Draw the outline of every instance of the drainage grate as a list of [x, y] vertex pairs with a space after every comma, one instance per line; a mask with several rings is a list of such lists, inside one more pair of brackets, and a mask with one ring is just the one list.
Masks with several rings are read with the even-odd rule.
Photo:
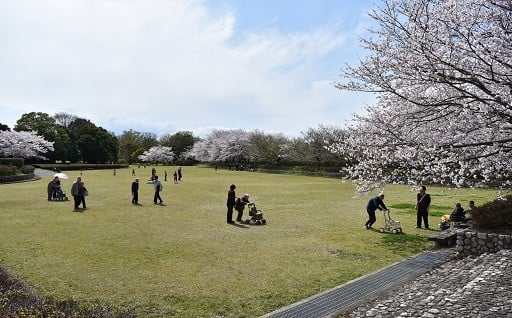
[[323, 293], [316, 295], [302, 301], [280, 309], [265, 315], [261, 318], [301, 318], [330, 317], [339, 313], [353, 309], [359, 305], [375, 298], [380, 294], [394, 287], [405, 283], [453, 258], [453, 254], [447, 252], [435, 251], [424, 251], [413, 257], [387, 267], [379, 271], [347, 283]]

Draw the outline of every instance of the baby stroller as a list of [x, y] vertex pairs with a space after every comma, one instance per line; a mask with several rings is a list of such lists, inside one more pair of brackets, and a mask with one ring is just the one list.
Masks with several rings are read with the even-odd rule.
[[259, 211], [256, 207], [255, 203], [251, 202], [250, 203], [246, 203], [249, 209], [249, 216], [252, 218], [245, 220], [246, 224], [251, 224], [261, 225], [266, 224], [266, 220], [263, 218], [263, 214], [260, 209]]
[[450, 228], [450, 215], [444, 215], [442, 216], [441, 217], [441, 222], [440, 220], [439, 226], [442, 231], [446, 230]]
[[384, 219], [385, 223], [384, 227], [381, 227], [379, 231], [382, 233], [386, 232], [390, 232], [394, 234], [397, 234], [402, 232], [402, 230], [400, 222], [398, 221], [393, 220], [390, 216], [390, 210], [388, 210], [390, 209], [384, 210]]

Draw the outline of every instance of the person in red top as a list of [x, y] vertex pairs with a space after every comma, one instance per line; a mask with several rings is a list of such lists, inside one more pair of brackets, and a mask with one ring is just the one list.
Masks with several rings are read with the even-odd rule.
[[422, 219], [426, 229], [429, 229], [428, 216], [429, 207], [431, 202], [431, 198], [429, 194], [426, 193], [426, 187], [422, 186], [417, 196], [416, 208], [417, 212], [417, 224], [416, 228], [421, 228]]

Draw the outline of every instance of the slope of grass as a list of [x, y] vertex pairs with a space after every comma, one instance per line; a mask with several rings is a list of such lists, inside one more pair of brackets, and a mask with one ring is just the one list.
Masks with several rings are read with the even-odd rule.
[[[83, 179], [90, 193], [85, 211], [73, 212], [72, 198], [67, 202], [46, 202], [46, 186], [50, 176], [38, 181], [0, 185], [0, 264], [8, 268], [44, 296], [90, 302], [96, 301], [133, 309], [142, 317], [256, 317], [381, 268], [431, 246], [426, 239], [430, 232], [415, 228], [414, 193], [406, 186], [391, 185], [386, 187], [386, 204], [392, 208], [392, 217], [401, 221], [405, 230], [403, 235], [383, 234], [362, 229], [367, 217], [365, 209], [369, 197], [355, 198], [352, 183], [334, 179], [218, 170], [201, 167], [183, 167], [184, 181], [174, 185], [171, 178], [165, 183], [162, 196], [166, 205], [162, 206], [152, 204], [153, 186], [144, 183], [151, 175], [150, 168], [136, 170], [141, 179], [140, 206], [131, 205], [131, 169], [118, 169], [115, 176], [109, 171], [84, 171]], [[230, 183], [237, 184], [237, 196], [248, 192], [269, 223], [263, 226], [226, 225], [226, 196]], [[474, 200], [479, 204], [494, 198], [497, 192], [493, 190], [452, 189], [431, 187], [435, 215], [449, 213], [454, 203]], [[69, 194], [72, 181], [80, 172], [70, 171], [71, 180], [63, 180], [63, 189]], [[157, 166], [157, 173], [162, 177], [165, 169], [171, 177], [176, 167]], [[437, 226], [438, 216], [431, 216], [432, 227]], [[382, 224], [382, 215], [378, 212], [376, 228]]]

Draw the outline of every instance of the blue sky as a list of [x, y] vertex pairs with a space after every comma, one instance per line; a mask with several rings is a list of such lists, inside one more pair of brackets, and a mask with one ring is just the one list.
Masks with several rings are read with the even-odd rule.
[[362, 113], [364, 106], [375, 102], [372, 95], [337, 90], [334, 86], [345, 64], [355, 64], [365, 53], [359, 46], [359, 39], [371, 22], [367, 13], [378, 1], [307, 0], [280, 1], [258, 0], [220, 0], [216, 1], [176, 0], [72, 0], [0, 0], [0, 122], [12, 127], [24, 112], [40, 111], [52, 115], [58, 112], [65, 112], [89, 119], [96, 124], [118, 134], [130, 129], [159, 134], [188, 130], [201, 137], [213, 129], [229, 129], [242, 128], [250, 131], [281, 132], [290, 137], [299, 136], [302, 131], [322, 125], [344, 125], [354, 113]]

